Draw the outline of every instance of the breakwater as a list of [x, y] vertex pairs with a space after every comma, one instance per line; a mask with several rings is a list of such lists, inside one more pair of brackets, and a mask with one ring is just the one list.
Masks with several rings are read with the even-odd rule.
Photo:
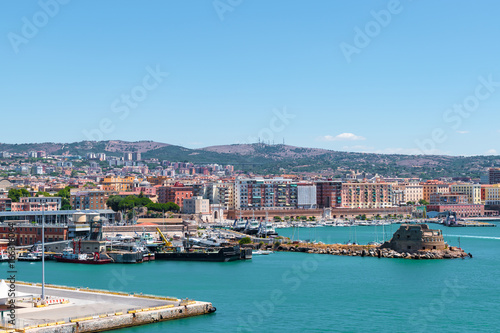
[[470, 256], [472, 256], [461, 249], [457, 247], [450, 247], [444, 250], [415, 251], [401, 252], [386, 248], [374, 245], [356, 245], [334, 244], [321, 244], [301, 243], [297, 244], [281, 244], [273, 249], [276, 251], [312, 253], [346, 256], [373, 257], [384, 258], [426, 259], [443, 259], [464, 258]]

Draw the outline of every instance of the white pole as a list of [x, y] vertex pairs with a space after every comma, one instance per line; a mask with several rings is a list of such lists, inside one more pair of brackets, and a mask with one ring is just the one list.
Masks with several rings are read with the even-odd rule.
[[45, 204], [42, 204], [42, 300], [45, 300], [45, 243], [44, 238], [45, 220]]

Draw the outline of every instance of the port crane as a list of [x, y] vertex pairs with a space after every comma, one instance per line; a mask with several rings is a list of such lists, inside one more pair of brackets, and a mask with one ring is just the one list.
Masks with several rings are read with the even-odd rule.
[[157, 227], [156, 229], [160, 236], [164, 244], [164, 246], [171, 247], [173, 246], [171, 242], [167, 239], [161, 230]]

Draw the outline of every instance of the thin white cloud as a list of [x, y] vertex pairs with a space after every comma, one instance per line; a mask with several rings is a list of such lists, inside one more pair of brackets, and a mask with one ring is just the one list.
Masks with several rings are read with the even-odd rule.
[[486, 151], [485, 155], [498, 155], [498, 153], [496, 149], [488, 149], [490, 150]]
[[456, 132], [459, 134], [466, 134], [471, 133], [469, 131], [465, 130], [457, 130]]
[[319, 141], [356, 141], [363, 140], [367, 139], [365, 137], [356, 135], [352, 133], [342, 133], [336, 136], [328, 135], [326, 135], [318, 138]]

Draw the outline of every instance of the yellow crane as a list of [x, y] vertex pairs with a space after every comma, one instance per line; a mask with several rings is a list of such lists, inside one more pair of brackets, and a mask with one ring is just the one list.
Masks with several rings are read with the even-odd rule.
[[167, 239], [160, 229], [157, 227], [156, 229], [164, 243], [164, 245], [169, 247], [173, 246], [171, 242]]

